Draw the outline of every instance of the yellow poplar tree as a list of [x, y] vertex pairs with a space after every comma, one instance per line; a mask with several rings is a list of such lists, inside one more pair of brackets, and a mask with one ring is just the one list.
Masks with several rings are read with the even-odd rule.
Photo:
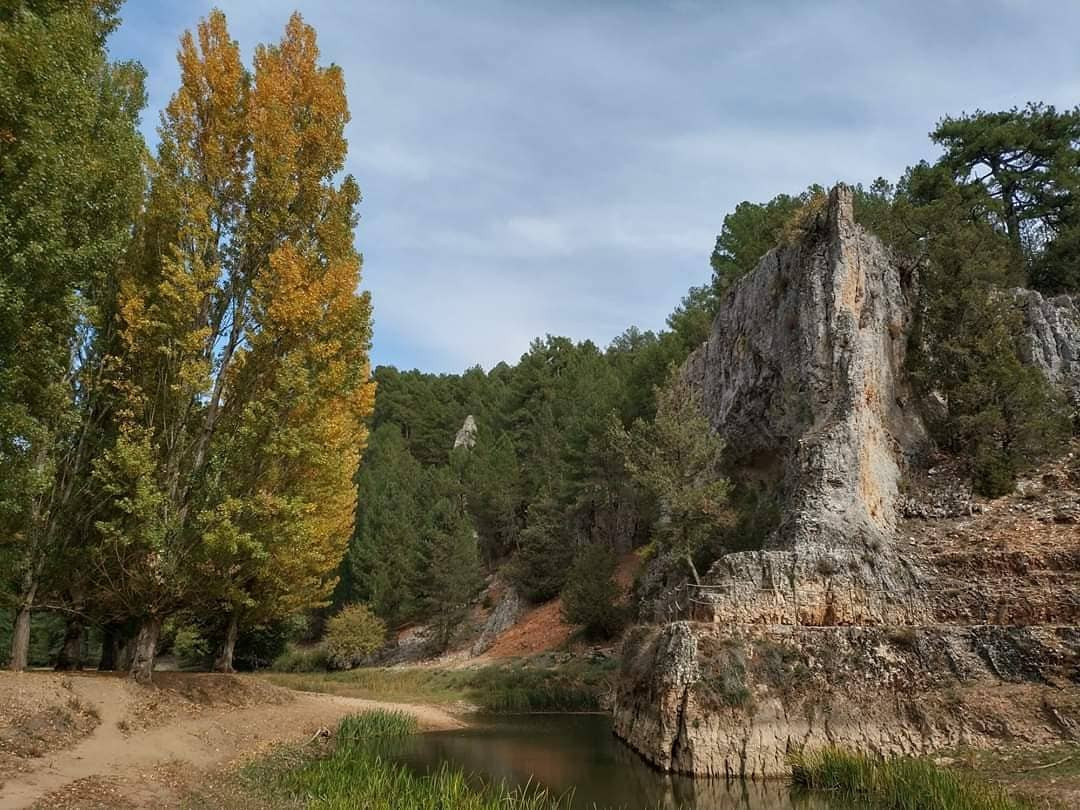
[[224, 585], [220, 601], [228, 618], [216, 668], [229, 671], [238, 628], [266, 622], [324, 602], [335, 584], [331, 576], [343, 556], [355, 515], [355, 474], [366, 439], [365, 422], [373, 407], [374, 387], [369, 381], [370, 301], [366, 294], [357, 297], [361, 262], [352, 242], [360, 193], [351, 176], [335, 186], [333, 179], [343, 168], [347, 145], [342, 132], [349, 119], [341, 69], [319, 67], [315, 31], [294, 14], [279, 45], [257, 49], [250, 116], [253, 151], [253, 176], [249, 222], [251, 247], [266, 257], [253, 281], [251, 302], [252, 334], [236, 383], [237, 390], [261, 392], [236, 414], [220, 469], [228, 469], [229, 501], [237, 511], [216, 522], [208, 548], [216, 582]]
[[[340, 69], [319, 67], [314, 31], [294, 14], [279, 45], [257, 50], [254, 81], [244, 69], [222, 13], [216, 11], [180, 40], [181, 85], [163, 114], [158, 160], [139, 238], [143, 249], [122, 280], [119, 307], [123, 348], [115, 359], [115, 445], [98, 461], [97, 478], [113, 507], [98, 524], [100, 578], [115, 613], [139, 619], [131, 674], [148, 681], [163, 618], [182, 610], [200, 614], [219, 608], [228, 616], [231, 641], [241, 621], [270, 618], [323, 600], [350, 533], [355, 487], [352, 481], [373, 399], [368, 370], [370, 302], [358, 292], [361, 262], [352, 244], [359, 192], [351, 176], [334, 183], [345, 162], [347, 109]], [[231, 669], [231, 642], [221, 665]]]

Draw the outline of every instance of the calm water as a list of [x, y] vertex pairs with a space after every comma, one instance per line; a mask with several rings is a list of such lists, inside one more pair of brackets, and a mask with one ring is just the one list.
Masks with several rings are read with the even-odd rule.
[[387, 756], [423, 774], [447, 763], [491, 782], [502, 782], [512, 787], [532, 782], [543, 785], [558, 796], [573, 790], [573, 809], [608, 807], [629, 810], [653, 810], [657, 808], [685, 808], [689, 810], [828, 810], [834, 806], [817, 797], [795, 796], [784, 782], [777, 780], [766, 784], [697, 779], [663, 774], [651, 768], [612, 735], [609, 717], [598, 715], [523, 715], [480, 719], [476, 725], [464, 730], [414, 735], [398, 749], [387, 751]]

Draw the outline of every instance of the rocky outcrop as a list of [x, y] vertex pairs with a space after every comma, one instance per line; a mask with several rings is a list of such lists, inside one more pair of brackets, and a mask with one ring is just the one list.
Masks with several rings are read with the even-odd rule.
[[470, 654], [476, 656], [486, 652], [495, 642], [499, 635], [514, 625], [525, 612], [526, 604], [513, 586], [508, 584], [498, 583], [499, 587], [492, 589], [496, 591], [501, 590], [501, 595], [485, 620], [479, 636], [471, 647]]
[[[925, 753], [959, 745], [989, 745], [1005, 739], [1040, 744], [1080, 738], [1080, 605], [1078, 598], [1080, 479], [1066, 462], [1043, 474], [1023, 493], [995, 503], [974, 503], [970, 488], [947, 463], [915, 469], [910, 461], [923, 456], [928, 441], [903, 370], [917, 285], [878, 240], [853, 222], [851, 191], [841, 186], [805, 221], [798, 238], [769, 252], [723, 299], [707, 342], [689, 358], [683, 372], [699, 391], [711, 425], [725, 440], [733, 478], [778, 495], [779, 518], [760, 550], [722, 555], [700, 584], [669, 589], [656, 610], [658, 625], [636, 628], [627, 637], [614, 709], [614, 731], [648, 760], [664, 770], [727, 776], [783, 775], [790, 751], [806, 746], [845, 745], [882, 753]], [[1027, 329], [1026, 359], [1080, 402], [1080, 319], [1077, 299], [1016, 291]]]
[[729, 456], [743, 463], [739, 474], [761, 477], [767, 487], [782, 494], [782, 519], [762, 551], [726, 555], [708, 575], [713, 588], [702, 594], [719, 623], [831, 624], [919, 620], [917, 606], [904, 598], [916, 576], [892, 553], [903, 459], [922, 445], [926, 435], [903, 374], [914, 289], [880, 242], [853, 222], [851, 191], [841, 185], [830, 193], [827, 206], [806, 224], [804, 235], [792, 244], [776, 248], [724, 298], [707, 342], [688, 359], [685, 374], [700, 390], [712, 427], [726, 439]]
[[788, 754], [798, 749], [838, 745], [885, 754], [922, 754], [959, 746], [996, 744], [1005, 738], [1043, 746], [1080, 738], [1080, 674], [1080, 632], [1076, 628], [958, 627], [944, 630], [911, 628], [720, 628], [683, 622], [661, 629], [640, 627], [627, 639], [614, 718], [616, 731], [648, 760], [666, 771], [729, 777], [771, 777], [788, 773]]
[[1036, 291], [1019, 289], [1014, 293], [1023, 314], [1025, 323], [1026, 344], [1023, 348], [1024, 360], [1042, 371], [1050, 382], [1065, 392], [1074, 408], [1080, 408], [1080, 297], [1061, 295], [1054, 297], [1045, 297]]
[[453, 445], [453, 449], [457, 449], [463, 447], [467, 449], [471, 449], [475, 446], [477, 431], [477, 426], [473, 416], [467, 415], [462, 426], [456, 434]]

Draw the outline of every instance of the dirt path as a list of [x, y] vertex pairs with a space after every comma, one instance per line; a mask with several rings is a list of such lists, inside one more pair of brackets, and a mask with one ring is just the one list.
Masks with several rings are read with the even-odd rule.
[[[171, 677], [173, 688], [142, 691], [117, 678], [87, 675], [70, 678], [70, 689], [82, 703], [95, 709], [101, 724], [74, 745], [28, 761], [26, 767], [0, 786], [0, 808], [69, 805], [65, 789], [80, 782], [79, 794], [92, 794], [103, 785], [118, 793], [116, 806], [161, 806], [168, 803], [169, 786], [154, 774], [164, 766], [171, 773], [223, 767], [260, 755], [277, 744], [307, 740], [321, 727], [332, 727], [342, 716], [373, 708], [398, 709], [415, 715], [423, 729], [460, 727], [459, 719], [435, 707], [383, 702], [326, 695], [291, 693], [259, 683], [256, 698], [264, 697], [251, 705], [223, 705], [218, 693], [208, 706], [173, 693], [187, 686], [180, 675]], [[230, 681], [245, 689], [253, 678], [219, 676], [212, 684], [219, 689]], [[29, 674], [15, 677], [47, 679], [46, 675]], [[100, 806], [111, 806], [102, 796]]]

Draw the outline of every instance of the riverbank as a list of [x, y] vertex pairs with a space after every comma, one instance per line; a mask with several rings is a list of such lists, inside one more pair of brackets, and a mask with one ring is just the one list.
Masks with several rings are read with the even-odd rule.
[[610, 708], [618, 662], [611, 658], [568, 657], [562, 660], [551, 653], [467, 667], [416, 666], [383, 668], [363, 668], [345, 671], [292, 673], [268, 672], [258, 676], [271, 684], [299, 691], [324, 693], [348, 697], [440, 705], [458, 711], [477, 710], [500, 713], [599, 711]]
[[[559, 755], [537, 760], [538, 728], [526, 730], [519, 743], [528, 749], [507, 749], [506, 740], [488, 740], [495, 728], [467, 726], [460, 713], [474, 705], [474, 689], [506, 682], [489, 673], [425, 668], [341, 672], [330, 678], [309, 678], [307, 685], [353, 693], [323, 694], [285, 689], [270, 682], [275, 676], [156, 673], [156, 686], [147, 690], [113, 674], [0, 673], [0, 783], [0, 808], [43, 807], [64, 809], [170, 807], [200, 810], [223, 807], [258, 810], [306, 806], [334, 807], [347, 805], [298, 803], [293, 792], [298, 780], [319, 779], [338, 770], [333, 732], [344, 717], [374, 709], [408, 714], [420, 731], [460, 729], [451, 736], [484, 738], [471, 760], [453, 757], [451, 769], [480, 774], [499, 746], [505, 761], [492, 770], [505, 774], [507, 762], [560, 789], [583, 784], [597, 766], [595, 756], [603, 741], [573, 726], [547, 734]], [[1039, 751], [954, 752], [940, 762], [980, 780], [995, 782], [1015, 793], [1036, 797], [1038, 808], [1080, 807], [1080, 748], [1070, 746]], [[665, 795], [726, 806], [733, 788], [722, 782], [703, 782], [648, 772], [665, 783]], [[645, 795], [644, 766], [632, 752], [611, 740], [609, 729], [602, 736], [614, 746], [611, 778], [633, 786], [634, 796]], [[787, 784], [778, 781], [741, 789], [762, 788], [761, 807], [786, 807]], [[408, 785], [416, 778], [356, 764], [378, 784]], [[490, 791], [463, 794], [461, 807], [486, 809]], [[448, 774], [443, 790], [462, 790]], [[360, 772], [351, 770], [350, 785]]]
[[306, 743], [348, 715], [375, 709], [407, 712], [422, 730], [457, 728], [463, 721], [442, 707], [323, 694], [300, 693], [277, 687], [253, 676], [198, 673], [156, 673], [154, 688], [134, 686], [125, 677], [103, 673], [54, 674], [50, 672], [0, 673], [0, 808], [116, 808], [181, 806], [180, 798], [195, 783], [214, 778], [213, 774], [232, 770], [279, 747]]
[[979, 780], [969, 773], [943, 767], [930, 760], [905, 757], [885, 759], [835, 748], [826, 748], [792, 757], [792, 784], [808, 791], [837, 796], [853, 803], [866, 803], [880, 810], [1034, 810], [1051, 805], [1049, 801], [1027, 796], [1019, 796], [991, 782]]
[[258, 761], [193, 790], [184, 798], [184, 806], [192, 809], [228, 807], [244, 810], [274, 810], [301, 807], [335, 810], [358, 807], [403, 810], [427, 810], [436, 807], [452, 810], [562, 810], [566, 802], [535, 786], [518, 789], [479, 783], [457, 768], [445, 767], [427, 777], [417, 776], [407, 768], [387, 761], [381, 754], [381, 744], [416, 733], [420, 729], [412, 714], [374, 710], [343, 718], [331, 735], [306, 745], [285, 747]]

